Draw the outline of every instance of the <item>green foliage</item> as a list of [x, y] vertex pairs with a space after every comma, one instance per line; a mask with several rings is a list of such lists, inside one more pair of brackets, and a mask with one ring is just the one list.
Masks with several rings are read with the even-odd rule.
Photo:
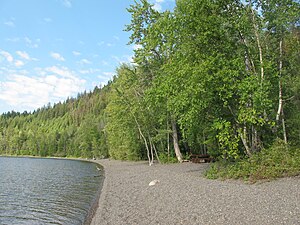
[[235, 162], [234, 163], [226, 161], [222, 161], [212, 164], [210, 169], [206, 173], [206, 177], [213, 179], [221, 178], [224, 179], [241, 179], [252, 182], [255, 182], [259, 180], [268, 180], [288, 176], [295, 176], [300, 174], [300, 148], [291, 148], [285, 145], [282, 140], [278, 140], [268, 149], [264, 149], [260, 152], [255, 154], [249, 158], [245, 158]]
[[230, 160], [235, 160], [239, 158], [240, 154], [238, 147], [239, 145], [239, 139], [236, 134], [233, 133], [231, 123], [228, 121], [220, 121], [216, 120], [214, 124], [214, 129], [216, 129], [217, 133], [216, 137], [220, 146], [219, 152], [223, 155], [221, 155], [223, 159]]
[[159, 156], [160, 162], [164, 164], [175, 163], [179, 162], [178, 161], [178, 160], [174, 154], [171, 154], [167, 155], [169, 154], [162, 152], [164, 153], [160, 153]]
[[[288, 168], [283, 169], [282, 159], [290, 168], [297, 168], [297, 164], [290, 159], [298, 157], [298, 151], [293, 151], [289, 148], [272, 146], [276, 138], [286, 135], [290, 146], [299, 150], [300, 142], [300, 40], [299, 18], [300, 6], [299, 1], [293, 0], [282, 1], [278, 0], [263, 1], [257, 0], [250, 1], [226, 0], [213, 1], [207, 0], [178, 0], [173, 11], [158, 12], [147, 0], [140, 0], [131, 5], [128, 10], [132, 17], [131, 23], [125, 27], [130, 34], [129, 43], [138, 47], [134, 52], [135, 65], [122, 65], [117, 68], [117, 74], [109, 84], [102, 88], [96, 87], [93, 92], [80, 94], [75, 98], [68, 99], [64, 102], [46, 106], [31, 113], [8, 112], [0, 117], [0, 154], [25, 154], [45, 156], [108, 157], [125, 160], [154, 159], [157, 154], [163, 162], [173, 160], [175, 145], [184, 154], [196, 153], [209, 154], [226, 162], [212, 166], [208, 176], [218, 176], [225, 170], [223, 177], [230, 173], [234, 177], [242, 177], [252, 179], [281, 176], [280, 174], [293, 174]], [[282, 99], [282, 109], [278, 106]]]
[[0, 116], [0, 154], [7, 155], [22, 155], [49, 156], [66, 157], [66, 156], [90, 158], [95, 157], [107, 157], [108, 153], [104, 131], [104, 110], [107, 104], [107, 99], [106, 95], [109, 90], [109, 84], [101, 89], [97, 87], [93, 93], [85, 93], [78, 95], [78, 99], [68, 99], [63, 103], [58, 103], [53, 106], [48, 105], [31, 113], [26, 112], [22, 113], [9, 112]]
[[117, 70], [118, 78], [116, 78], [112, 86], [112, 90], [109, 96], [109, 103], [106, 110], [107, 118], [107, 123], [105, 127], [105, 130], [107, 134], [107, 139], [109, 154], [113, 159], [130, 160], [137, 160], [141, 158], [142, 153], [140, 152], [141, 148], [141, 141], [139, 137], [138, 129], [136, 121], [137, 121], [137, 112], [140, 102], [138, 95], [139, 90], [137, 84], [136, 74], [127, 65], [123, 65]]

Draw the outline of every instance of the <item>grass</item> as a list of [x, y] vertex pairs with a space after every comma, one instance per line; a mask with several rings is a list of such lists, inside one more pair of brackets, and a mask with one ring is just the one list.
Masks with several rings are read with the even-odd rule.
[[178, 161], [176, 157], [174, 157], [176, 156], [172, 154], [168, 156], [168, 154], [166, 153], [160, 153], [159, 156], [160, 162], [163, 164], [177, 163]]
[[210, 169], [205, 174], [207, 178], [214, 179], [242, 179], [248, 181], [252, 183], [261, 180], [270, 180], [278, 178], [283, 177], [295, 176], [300, 175], [300, 149], [290, 148], [280, 142], [276, 142], [271, 148], [262, 150], [261, 152], [257, 153], [250, 157], [235, 162], [231, 162], [219, 161], [211, 165]]

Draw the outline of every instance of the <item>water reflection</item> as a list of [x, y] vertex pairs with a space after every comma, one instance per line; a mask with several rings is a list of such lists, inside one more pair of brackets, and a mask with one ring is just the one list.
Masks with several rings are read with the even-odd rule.
[[83, 224], [90, 209], [92, 203], [95, 199], [99, 189], [100, 184], [103, 179], [103, 174], [96, 169], [96, 164], [87, 162], [68, 160], [25, 158], [14, 158], [0, 157], [0, 224], [28, 224], [32, 225], [37, 224], [71, 224], [69, 225]]

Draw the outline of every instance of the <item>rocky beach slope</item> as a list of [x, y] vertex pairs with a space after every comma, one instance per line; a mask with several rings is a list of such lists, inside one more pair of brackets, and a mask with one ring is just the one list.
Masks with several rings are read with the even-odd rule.
[[[91, 223], [93, 225], [143, 225], [158, 224], [162, 225], [173, 224], [226, 224], [230, 225], [239, 224], [300, 224], [300, 177], [285, 178], [274, 181], [257, 184], [246, 184], [241, 181], [230, 181], [210, 180], [202, 177], [209, 164], [198, 164], [188, 163], [165, 165], [154, 164], [150, 167], [146, 162], [125, 162], [109, 160], [98, 160], [97, 162], [104, 166], [105, 172], [105, 178], [98, 207]], [[149, 187], [149, 183], [154, 180], [160, 180], [154, 185]]]

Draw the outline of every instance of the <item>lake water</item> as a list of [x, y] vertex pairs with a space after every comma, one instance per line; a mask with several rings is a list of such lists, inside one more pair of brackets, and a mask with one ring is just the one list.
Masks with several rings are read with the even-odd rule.
[[41, 224], [56, 224], [71, 225], [84, 224], [88, 218], [91, 208], [97, 201], [99, 193], [99, 189], [104, 179], [102, 171], [98, 171], [96, 164], [88, 162], [73, 160], [26, 158], [0, 157], [0, 225], [9, 225], [26, 224], [30, 225]]

